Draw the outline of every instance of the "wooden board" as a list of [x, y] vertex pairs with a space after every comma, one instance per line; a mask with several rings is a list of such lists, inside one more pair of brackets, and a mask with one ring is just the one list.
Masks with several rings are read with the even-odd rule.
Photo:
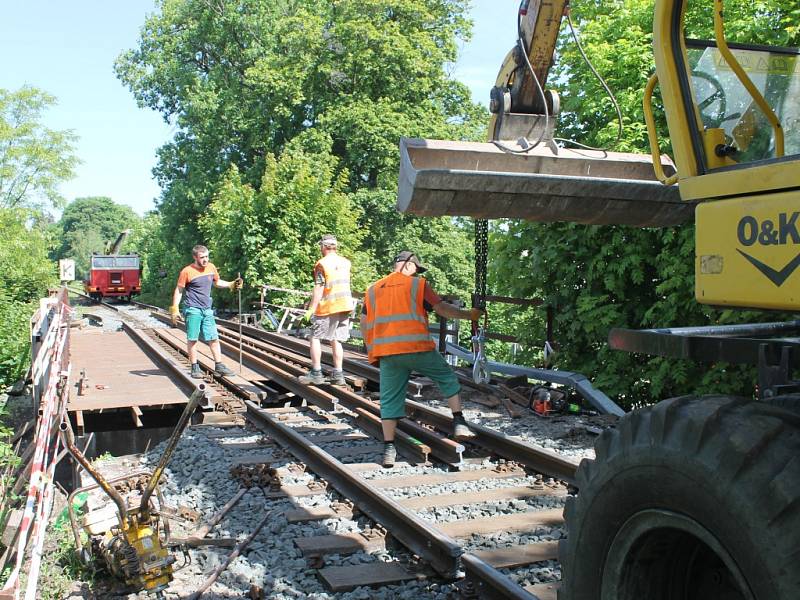
[[333, 592], [346, 592], [361, 586], [376, 586], [389, 585], [418, 578], [416, 574], [409, 572], [404, 565], [396, 562], [377, 562], [375, 563], [322, 568], [317, 573], [327, 587]]
[[352, 518], [352, 513], [348, 512], [338, 513], [331, 508], [324, 506], [312, 507], [288, 510], [283, 513], [289, 523], [294, 523], [316, 521], [332, 518]]
[[523, 499], [547, 495], [566, 495], [566, 490], [555, 490], [546, 487], [538, 490], [527, 486], [516, 486], [518, 487], [497, 488], [472, 492], [438, 494], [440, 495], [427, 495], [403, 499], [398, 502], [405, 508], [413, 510], [418, 510], [437, 507], [472, 504], [487, 502], [498, 500]]
[[503, 479], [525, 477], [524, 470], [516, 470], [502, 473], [487, 469], [458, 472], [453, 472], [440, 474], [416, 475], [375, 479], [369, 479], [369, 484], [380, 489], [425, 486], [467, 481], [478, 481], [485, 478], [492, 479]]
[[[535, 490], [529, 487], [511, 487], [456, 494], [451, 493], [402, 499], [396, 500], [402, 507], [411, 510], [419, 510], [427, 508], [480, 503], [503, 499], [518, 499], [546, 495], [554, 495], [559, 493], [549, 488], [542, 490]], [[290, 510], [284, 513], [288, 521], [292, 523], [298, 522], [315, 521], [333, 518], [351, 517], [353, 515], [346, 515], [338, 513], [329, 507], [315, 507]], [[566, 491], [561, 491], [560, 495], [564, 495]]]
[[539, 598], [539, 600], [557, 600], [557, 592], [560, 586], [560, 582], [552, 582], [548, 583], [543, 583], [526, 586], [525, 590]]
[[558, 559], [558, 541], [549, 541], [547, 542], [535, 543], [504, 548], [497, 548], [490, 550], [472, 551], [473, 555], [495, 568], [515, 568], [542, 561]]
[[304, 556], [323, 556], [327, 554], [350, 554], [361, 551], [368, 553], [385, 549], [385, 538], [380, 538], [368, 540], [358, 533], [340, 534], [295, 538], [294, 543]]
[[500, 515], [478, 519], [462, 520], [434, 525], [441, 532], [454, 538], [465, 538], [473, 534], [482, 535], [505, 532], [506, 533], [515, 532], [532, 531], [541, 526], [553, 527], [563, 525], [562, 508], [539, 511], [533, 511]]

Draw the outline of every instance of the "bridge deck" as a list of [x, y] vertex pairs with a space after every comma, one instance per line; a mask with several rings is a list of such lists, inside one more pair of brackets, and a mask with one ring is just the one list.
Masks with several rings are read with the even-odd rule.
[[[148, 356], [126, 332], [77, 331], [73, 330], [71, 334], [71, 355], [72, 365], [70, 395], [67, 407], [68, 411], [94, 411], [110, 409], [151, 406], [160, 407], [164, 405], [185, 403], [188, 397], [179, 384], [178, 378], [160, 365], [155, 358]], [[84, 370], [88, 381], [84, 388], [84, 395], [78, 395], [77, 385]]]

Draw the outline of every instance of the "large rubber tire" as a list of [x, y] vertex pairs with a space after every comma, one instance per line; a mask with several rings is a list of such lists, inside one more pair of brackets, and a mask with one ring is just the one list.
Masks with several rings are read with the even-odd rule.
[[562, 569], [562, 584], [558, 600], [797, 600], [800, 594], [800, 413], [767, 403], [723, 396], [674, 398], [625, 416], [614, 430], [606, 430], [596, 442], [596, 460], [583, 460], [577, 472], [578, 495], [566, 500], [567, 539], [561, 542], [559, 553]]

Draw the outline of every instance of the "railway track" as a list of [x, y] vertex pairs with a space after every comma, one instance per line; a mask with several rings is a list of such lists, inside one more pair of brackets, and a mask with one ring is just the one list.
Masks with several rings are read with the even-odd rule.
[[[340, 592], [372, 586], [406, 587], [414, 580], [468, 597], [503, 598], [554, 598], [558, 579], [557, 542], [564, 534], [561, 513], [569, 486], [574, 485], [575, 462], [487, 428], [475, 425], [476, 439], [463, 445], [446, 437], [453, 431], [450, 417], [421, 403], [409, 402], [410, 419], [402, 420], [397, 442], [402, 461], [392, 469], [381, 469], [378, 463], [382, 451], [379, 409], [369, 390], [377, 380], [377, 371], [351, 352], [345, 362], [348, 386], [302, 386], [296, 376], [308, 370], [307, 348], [300, 342], [243, 325], [242, 372], [226, 378], [211, 377], [212, 359], [201, 351], [200, 358], [218, 399], [212, 407], [231, 415], [230, 425], [243, 419], [262, 434], [256, 441], [230, 441], [254, 435], [243, 427], [217, 431], [206, 443], [221, 445], [231, 472], [263, 490], [267, 500], [280, 508], [288, 530], [299, 529], [291, 543], [330, 591]], [[140, 331], [181, 369], [188, 371], [182, 331], [150, 328]], [[220, 321], [220, 339], [227, 357], [239, 359], [238, 323]], [[162, 311], [145, 305], [160, 321], [170, 320]], [[173, 492], [180, 497], [185, 491], [177, 480]], [[254, 484], [254, 472], [263, 474]]]
[[[351, 518], [354, 509], [371, 518], [363, 541], [356, 536], [319, 536], [296, 544], [312, 563], [322, 565], [327, 554], [374, 549], [387, 534], [421, 559], [447, 582], [463, 569], [468, 573], [460, 591], [467, 596], [531, 598], [532, 594], [514, 580], [524, 581], [528, 569], [550, 570], [556, 580], [556, 540], [563, 535], [561, 513], [568, 483], [574, 483], [575, 463], [485, 428], [477, 428], [477, 438], [466, 447], [447, 438], [452, 426], [449, 416], [414, 402], [410, 411], [422, 421], [403, 420], [398, 441], [400, 452], [409, 462], [397, 468], [426, 463], [432, 471], [424, 477], [391, 483], [394, 470], [375, 469], [382, 450], [378, 404], [368, 398], [367, 385], [377, 379], [376, 370], [352, 367], [359, 362], [352, 357], [345, 363], [349, 387], [299, 385], [295, 378], [308, 369], [308, 359], [294, 339], [282, 346], [280, 336], [253, 337], [254, 328], [243, 328], [243, 363], [286, 394], [284, 398], [307, 406], [264, 408], [251, 400], [246, 400], [246, 419], [294, 457], [290, 469], [315, 474], [312, 489], [335, 490], [336, 494], [309, 509], [301, 505], [287, 514], [290, 522]], [[382, 563], [357, 570], [347, 567], [321, 567], [319, 574], [331, 590], [342, 591], [369, 584], [396, 582], [417, 576], [408, 569]], [[238, 324], [221, 321], [220, 340], [229, 358], [239, 353]], [[402, 490], [412, 486], [419, 495], [398, 507], [394, 497], [382, 490]], [[463, 496], [457, 492], [459, 481], [482, 481], [486, 489]], [[486, 549], [494, 535], [526, 541], [500, 549]], [[455, 507], [469, 506], [471, 511], [480, 513], [486, 504], [485, 517], [462, 522]], [[553, 582], [535, 590], [543, 598], [555, 588]], [[278, 486], [287, 466], [274, 470]], [[498, 503], [507, 513], [497, 517]], [[498, 569], [517, 570], [517, 577]], [[326, 432], [329, 427], [338, 432], [332, 436]], [[427, 485], [439, 486], [429, 492]], [[550, 539], [530, 542], [544, 536]], [[346, 446], [336, 445], [346, 439]]]

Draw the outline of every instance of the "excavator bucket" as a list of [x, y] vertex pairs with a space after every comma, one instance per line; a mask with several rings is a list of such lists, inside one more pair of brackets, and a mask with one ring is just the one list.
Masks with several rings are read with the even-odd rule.
[[[655, 179], [650, 155], [566, 149], [541, 145], [524, 154], [509, 153], [490, 143], [459, 142], [402, 138], [400, 144], [400, 173], [397, 207], [399, 211], [426, 216], [468, 216], [481, 219], [514, 218], [545, 222], [572, 222], [601, 225], [617, 224], [641, 227], [659, 227], [676, 225], [694, 218], [694, 203], [681, 201], [677, 186], [665, 186]], [[665, 157], [661, 157], [666, 176], [675, 172], [674, 165]]]

